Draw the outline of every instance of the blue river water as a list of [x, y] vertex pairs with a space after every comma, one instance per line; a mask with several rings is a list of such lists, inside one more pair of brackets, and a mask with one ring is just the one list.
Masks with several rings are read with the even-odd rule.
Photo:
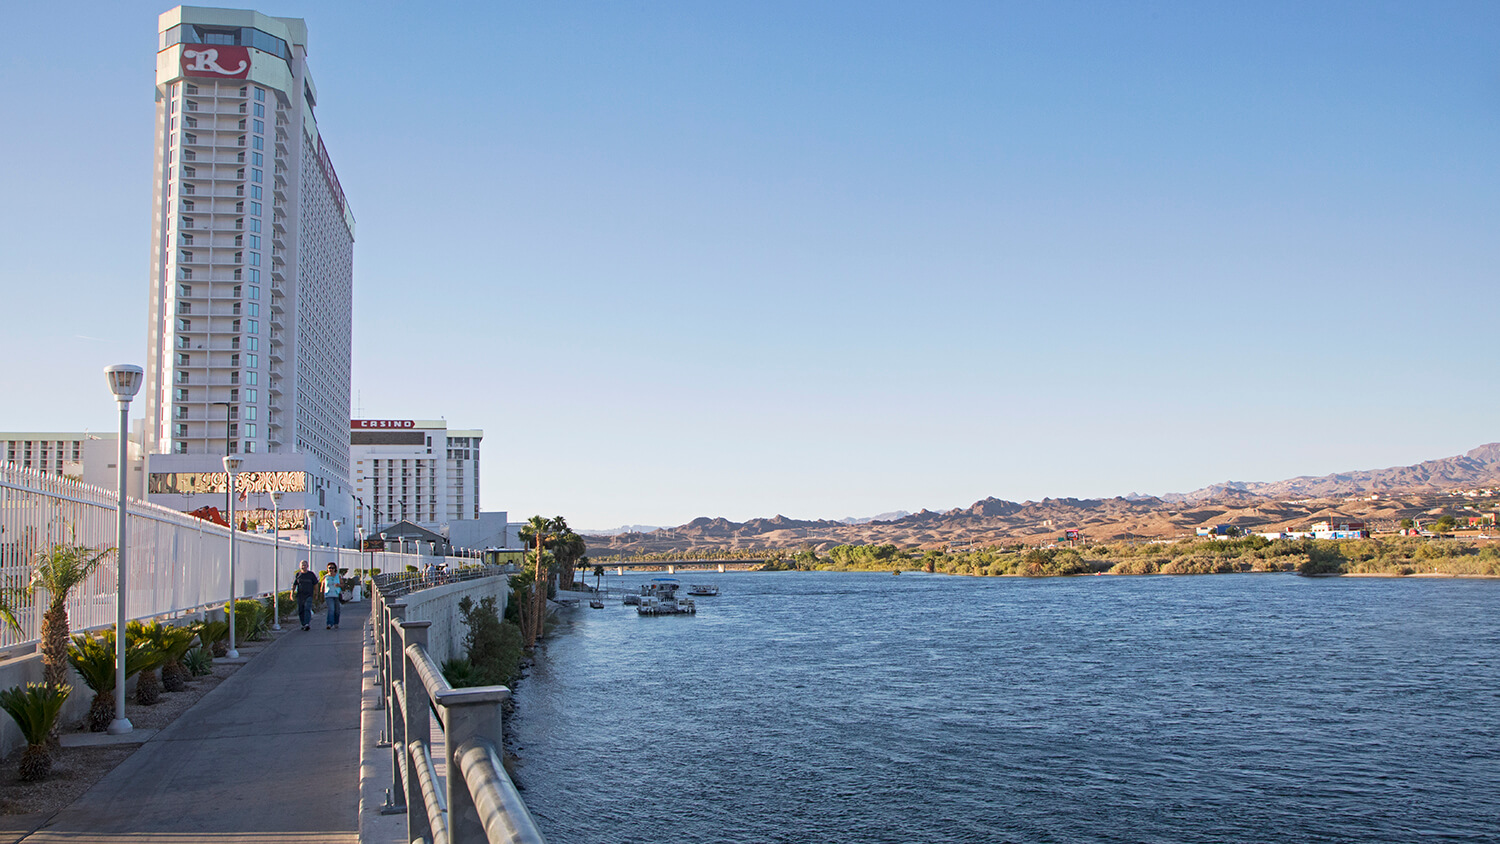
[[[723, 594], [697, 600], [697, 616], [651, 618], [619, 604], [565, 611], [538, 664], [517, 686], [518, 711], [509, 723], [525, 800], [550, 841], [559, 842], [1354, 842], [1500, 841], [1500, 580], [1304, 578], [1284, 573], [1179, 577], [970, 578], [906, 573], [684, 573], [681, 582], [716, 582]], [[656, 575], [608, 576], [607, 585], [637, 584]]]

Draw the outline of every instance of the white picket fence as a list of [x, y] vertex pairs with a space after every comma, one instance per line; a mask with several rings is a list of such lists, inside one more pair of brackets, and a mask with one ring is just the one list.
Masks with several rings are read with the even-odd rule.
[[[16, 607], [20, 629], [0, 629], [0, 656], [30, 648], [37, 642], [44, 594], [24, 598], [18, 591], [29, 584], [37, 554], [57, 544], [80, 545], [99, 550], [114, 548], [117, 528], [117, 496], [114, 491], [0, 462], [0, 584]], [[130, 618], [168, 617], [224, 605], [229, 598], [230, 530], [177, 511], [132, 499], [128, 502], [126, 614]], [[236, 543], [236, 597], [261, 597], [288, 587], [300, 560], [310, 560], [314, 572], [337, 560], [341, 568], [402, 571], [409, 565], [421, 567], [431, 560], [441, 564], [450, 560], [407, 554], [313, 547], [281, 540], [277, 554], [271, 536], [239, 532]], [[76, 632], [114, 624], [118, 567], [113, 552], [86, 582], [72, 592], [68, 606], [70, 624]]]

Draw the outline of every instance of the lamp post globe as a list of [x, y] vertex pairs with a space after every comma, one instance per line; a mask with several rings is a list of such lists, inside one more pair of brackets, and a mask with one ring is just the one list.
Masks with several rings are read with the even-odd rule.
[[144, 370], [136, 365], [120, 364], [106, 367], [104, 371], [111, 392], [117, 401], [120, 416], [118, 437], [117, 470], [117, 572], [115, 680], [114, 717], [107, 729], [108, 734], [120, 735], [132, 732], [133, 726], [125, 716], [126, 650], [126, 613], [128, 554], [127, 517], [128, 441], [129, 407], [132, 399], [139, 391], [144, 379]]
[[235, 494], [236, 476], [244, 460], [236, 455], [225, 455], [222, 460], [228, 477], [227, 484], [229, 503], [229, 524], [230, 534], [229, 557], [229, 608], [228, 612], [229, 626], [229, 648], [226, 655], [230, 658], [238, 658], [237, 648], [235, 603], [237, 596], [236, 582], [237, 544], [237, 528], [235, 514], [236, 498]]

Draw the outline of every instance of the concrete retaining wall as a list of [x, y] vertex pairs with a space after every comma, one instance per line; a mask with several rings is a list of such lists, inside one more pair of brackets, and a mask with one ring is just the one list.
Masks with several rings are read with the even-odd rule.
[[439, 665], [446, 660], [463, 656], [462, 639], [468, 631], [457, 606], [463, 597], [470, 597], [476, 602], [486, 597], [495, 597], [498, 611], [503, 615], [508, 599], [508, 576], [498, 576], [436, 586], [411, 593], [400, 599], [407, 604], [405, 618], [409, 621], [431, 621], [428, 636], [428, 651]]

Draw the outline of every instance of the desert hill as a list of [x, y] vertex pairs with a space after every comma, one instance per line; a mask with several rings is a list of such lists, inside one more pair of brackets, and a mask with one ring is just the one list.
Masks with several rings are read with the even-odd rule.
[[801, 520], [779, 515], [738, 523], [722, 518], [701, 517], [678, 527], [587, 537], [591, 557], [662, 552], [691, 552], [718, 549], [785, 549], [809, 546], [824, 549], [835, 545], [892, 543], [900, 547], [938, 548], [1049, 541], [1069, 529], [1079, 530], [1089, 540], [1189, 537], [1197, 527], [1225, 524], [1256, 531], [1305, 529], [1312, 521], [1330, 517], [1362, 518], [1375, 529], [1394, 530], [1401, 518], [1430, 521], [1445, 513], [1457, 516], [1474, 516], [1500, 507], [1500, 497], [1484, 491], [1500, 488], [1500, 443], [1491, 443], [1458, 456], [1402, 467], [1297, 478], [1273, 483], [1225, 482], [1185, 494], [1087, 499], [1063, 498], [1016, 502], [991, 497], [944, 513], [927, 510], [894, 518], [852, 523], [848, 520]]

